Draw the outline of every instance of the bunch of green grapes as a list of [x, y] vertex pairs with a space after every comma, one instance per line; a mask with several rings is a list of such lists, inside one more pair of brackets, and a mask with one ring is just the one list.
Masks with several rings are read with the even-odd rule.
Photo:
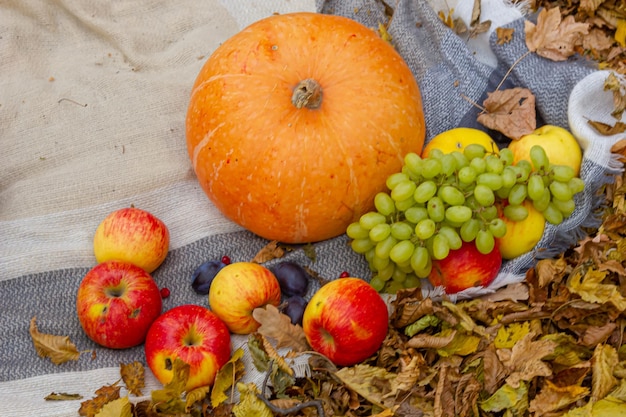
[[551, 165], [543, 148], [535, 145], [530, 151], [530, 161], [524, 160], [515, 163], [512, 151], [505, 147], [498, 152], [488, 152], [482, 145], [474, 144], [466, 147], [463, 152], [456, 151], [446, 154], [435, 148], [425, 159], [414, 153], [407, 154], [401, 171], [388, 177], [386, 182], [389, 192], [379, 192], [374, 199], [375, 210], [362, 215], [358, 221], [349, 225], [346, 231], [354, 251], [365, 256], [373, 273], [371, 284], [380, 292], [394, 293], [399, 289], [419, 286], [421, 278], [427, 278], [432, 268], [432, 261], [444, 259], [450, 251], [460, 248], [464, 242], [474, 242], [479, 252], [486, 254], [494, 250], [496, 239], [506, 235], [506, 224], [499, 214], [499, 205], [504, 216], [513, 221], [522, 221], [529, 215], [524, 203], [528, 199], [549, 223], [559, 224], [575, 210], [573, 196], [584, 189], [584, 184], [571, 167], [563, 165]]

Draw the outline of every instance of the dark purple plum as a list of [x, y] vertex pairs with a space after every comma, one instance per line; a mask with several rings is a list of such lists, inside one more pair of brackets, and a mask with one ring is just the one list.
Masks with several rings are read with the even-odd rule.
[[286, 299], [282, 311], [284, 314], [290, 317], [292, 324], [297, 324], [302, 325], [302, 321], [305, 308], [306, 308], [307, 302], [303, 297], [298, 295], [294, 295]]
[[206, 295], [208, 294], [212, 282], [216, 275], [226, 264], [218, 260], [209, 260], [200, 265], [194, 272], [192, 275], [192, 287], [195, 292], [199, 294]]
[[288, 261], [284, 261], [276, 265], [271, 269], [278, 281], [283, 295], [289, 297], [294, 295], [305, 296], [307, 292], [309, 281], [308, 275], [302, 266], [294, 262]]

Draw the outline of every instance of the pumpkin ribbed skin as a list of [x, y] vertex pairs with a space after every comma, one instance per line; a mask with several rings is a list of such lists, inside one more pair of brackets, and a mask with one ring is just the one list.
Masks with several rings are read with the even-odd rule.
[[[397, 52], [371, 29], [345, 17], [303, 12], [272, 16], [257, 22], [230, 38], [214, 51], [201, 70], [194, 84], [186, 120], [186, 131], [189, 156], [200, 184], [208, 196], [224, 215], [263, 238], [289, 243], [314, 242], [338, 236], [345, 232], [347, 225], [372, 208], [375, 193], [384, 190], [387, 176], [400, 170], [404, 155], [410, 151], [420, 153], [423, 146], [425, 130], [420, 92], [411, 71]], [[321, 87], [321, 102], [317, 108], [297, 107], [291, 102], [294, 89], [305, 79], [315, 80]]]

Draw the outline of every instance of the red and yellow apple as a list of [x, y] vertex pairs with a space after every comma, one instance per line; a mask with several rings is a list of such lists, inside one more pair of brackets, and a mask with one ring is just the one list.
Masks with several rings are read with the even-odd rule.
[[210, 309], [224, 322], [232, 333], [239, 334], [248, 334], [257, 330], [260, 325], [252, 315], [254, 309], [268, 304], [279, 306], [281, 299], [281, 292], [278, 280], [270, 270], [259, 264], [250, 262], [236, 262], [225, 266], [216, 274], [210, 287], [208, 296]]
[[505, 223], [507, 227], [507, 233], [501, 238], [496, 239], [496, 243], [503, 259], [512, 259], [532, 250], [543, 236], [546, 221], [542, 213], [535, 209], [530, 200], [525, 200], [522, 204], [528, 211], [528, 215], [524, 220], [518, 221], [511, 220], [502, 214], [502, 211], [499, 206], [499, 216]]
[[169, 245], [169, 232], [164, 222], [151, 213], [134, 207], [129, 207], [112, 212], [99, 224], [96, 230], [93, 243], [95, 256], [98, 263], [110, 260], [119, 260], [135, 264], [150, 273], [157, 269], [167, 256]]
[[101, 345], [109, 348], [120, 349], [132, 347], [142, 343], [151, 324], [160, 315], [162, 307], [162, 301], [159, 289], [150, 274], [137, 266], [126, 262], [116, 261], [106, 261], [95, 266], [85, 275], [78, 288], [76, 299], [76, 305], [78, 318], [83, 329], [89, 338]]
[[320, 288], [312, 297], [305, 310], [302, 325], [307, 340], [312, 348], [325, 356], [338, 366], [349, 366], [363, 361], [374, 354], [380, 347], [388, 332], [388, 312], [387, 305], [376, 290], [367, 282], [359, 278], [347, 277], [331, 281]]
[[443, 286], [447, 294], [453, 294], [471, 287], [480, 286], [488, 286], [496, 277], [500, 269], [502, 262], [502, 258], [497, 244], [489, 254], [483, 254], [478, 251], [474, 242], [464, 242], [460, 248], [455, 250], [450, 250], [449, 255], [442, 260], [432, 260], [432, 269], [428, 277], [429, 280], [434, 287]]
[[147, 364], [157, 379], [163, 384], [169, 383], [173, 377], [173, 362], [178, 358], [190, 366], [189, 378], [187, 382], [186, 391], [199, 387], [213, 384], [218, 370], [230, 359], [231, 349], [231, 343], [230, 334], [225, 324], [213, 313], [205, 307], [188, 304], [184, 304], [173, 308], [165, 312], [153, 322], [147, 334], [144, 348]]

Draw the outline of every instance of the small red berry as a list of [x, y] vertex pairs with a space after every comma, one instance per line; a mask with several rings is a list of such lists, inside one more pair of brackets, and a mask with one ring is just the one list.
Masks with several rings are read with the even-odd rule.
[[221, 262], [226, 265], [229, 265], [231, 263], [231, 259], [227, 256], [226, 255], [221, 258]]
[[341, 278], [345, 278], [350, 277], [350, 275], [347, 271], [343, 271], [343, 273], [342, 271], [339, 277]]
[[166, 287], [164, 287], [160, 289], [160, 292], [162, 299], [165, 299], [169, 297], [170, 295], [170, 290]]

